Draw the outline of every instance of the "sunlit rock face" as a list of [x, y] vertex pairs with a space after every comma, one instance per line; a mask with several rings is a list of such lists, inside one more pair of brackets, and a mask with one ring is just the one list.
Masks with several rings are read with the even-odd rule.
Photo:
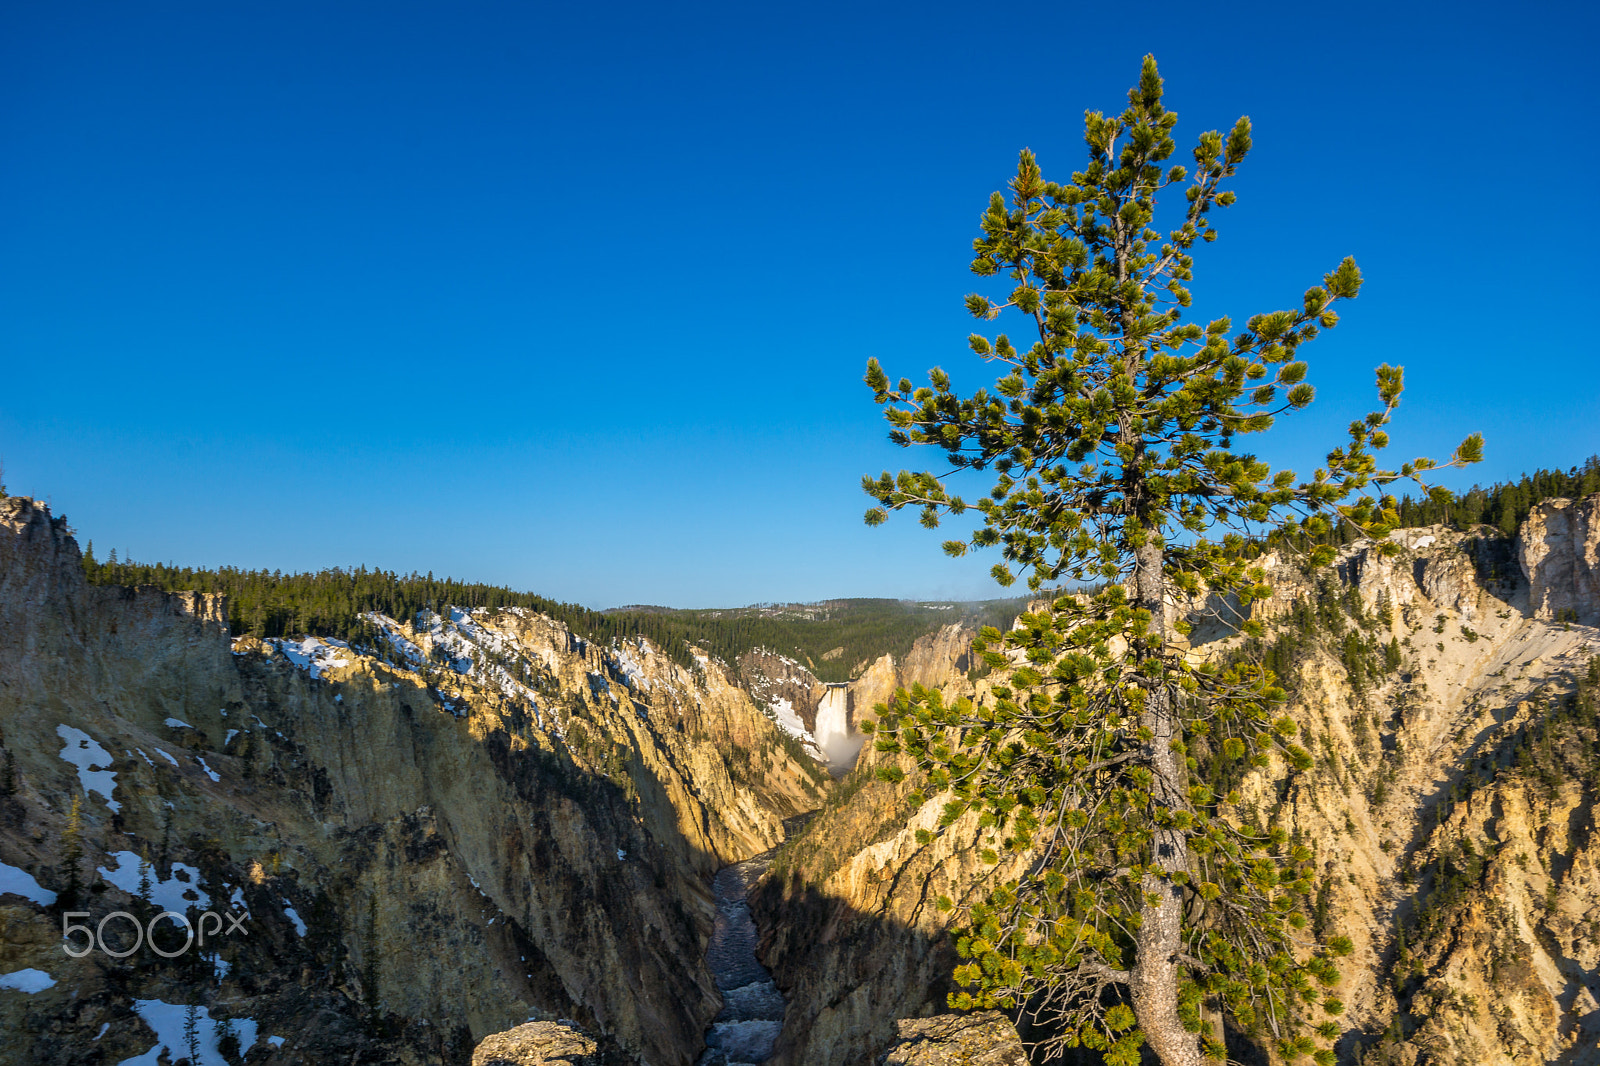
[[1535, 507], [1517, 536], [1517, 560], [1528, 583], [1529, 609], [1535, 617], [1546, 620], [1572, 620], [1588, 625], [1600, 624], [1600, 494], [1580, 500], [1550, 500]]
[[[1350, 545], [1324, 574], [1310, 577], [1281, 558], [1264, 558], [1277, 590], [1242, 612], [1268, 625], [1268, 640], [1294, 625], [1295, 604], [1327, 602], [1341, 621], [1308, 637], [1292, 712], [1316, 761], [1311, 771], [1290, 775], [1280, 763], [1244, 778], [1244, 807], [1305, 840], [1316, 852], [1324, 933], [1350, 935], [1356, 951], [1341, 967], [1338, 1061], [1354, 1064], [1600, 1062], [1600, 936], [1600, 845], [1594, 812], [1600, 793], [1600, 733], [1593, 703], [1579, 704], [1577, 686], [1600, 651], [1596, 532], [1600, 495], [1539, 505], [1515, 539], [1485, 527], [1463, 533], [1440, 527], [1396, 531], [1399, 554], [1385, 556], [1369, 543]], [[869, 748], [832, 802], [778, 858], [750, 899], [765, 936], [762, 955], [787, 998], [788, 1019], [773, 1061], [793, 1065], [874, 1061], [899, 1039], [892, 1020], [943, 1011], [952, 958], [933, 899], [971, 897], [996, 875], [948, 834], [921, 848], [912, 836], [935, 803], [912, 815], [904, 799], [913, 779], [894, 787], [867, 776], [878, 756]], [[1220, 656], [1239, 643], [1230, 626], [1195, 614], [1192, 656]], [[945, 674], [952, 691], [982, 698], [990, 679], [970, 682]], [[1230, 1032], [1235, 1058], [1258, 1055], [1243, 1035]], [[893, 692], [887, 675], [874, 681], [877, 692]], [[1206, 603], [1174, 605], [1179, 615]], [[1400, 661], [1387, 665], [1391, 641]]]
[[985, 1011], [967, 1015], [941, 1015], [929, 1018], [900, 1020], [896, 1024], [896, 1039], [882, 1060], [884, 1066], [1027, 1066], [1028, 1057], [1016, 1030], [1005, 1015], [997, 1011]]
[[[778, 743], [777, 727], [716, 661], [686, 670], [643, 641], [600, 649], [537, 614], [448, 610], [407, 621], [373, 617], [370, 642], [229, 640], [218, 597], [86, 586], [70, 531], [31, 500], [0, 499], [0, 714], [7, 783], [0, 805], [0, 975], [37, 969], [50, 983], [29, 994], [0, 991], [0, 1020], [9, 1036], [0, 1062], [75, 1063], [161, 1055], [165, 1011], [195, 1006], [249, 1023], [258, 1054], [300, 1061], [463, 1062], [478, 1038], [528, 1020], [568, 1018], [628, 1056], [655, 1064], [692, 1063], [722, 1002], [703, 958], [716, 910], [707, 884], [716, 870], [774, 847], [782, 838], [782, 819], [820, 803], [828, 782], [820, 767]], [[167, 962], [143, 948], [123, 959], [66, 956], [52, 896], [68, 888], [64, 831], [74, 797], [81, 816], [80, 902], [94, 924], [113, 910], [140, 911], [138, 869], [147, 858], [154, 895], [194, 887], [249, 918], [243, 932]]]

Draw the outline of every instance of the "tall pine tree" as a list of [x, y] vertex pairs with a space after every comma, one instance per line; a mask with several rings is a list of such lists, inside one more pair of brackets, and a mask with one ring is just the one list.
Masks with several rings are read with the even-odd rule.
[[[1338, 321], [1332, 305], [1357, 295], [1362, 275], [1347, 258], [1293, 308], [1254, 316], [1236, 333], [1227, 318], [1187, 324], [1194, 250], [1215, 238], [1211, 210], [1234, 202], [1225, 185], [1252, 146], [1249, 120], [1200, 136], [1192, 168], [1165, 165], [1175, 148], [1155, 61], [1148, 56], [1122, 115], [1086, 114], [1087, 164], [1064, 184], [1045, 180], [1032, 152], [1023, 151], [1009, 197], [993, 194], [974, 245], [976, 275], [1010, 278], [1004, 297], [968, 296], [967, 307], [981, 321], [1019, 314], [1038, 339], [1020, 347], [1006, 335], [970, 337], [972, 351], [1001, 370], [994, 388], [962, 398], [938, 368], [925, 388], [891, 381], [875, 359], [865, 377], [901, 445], [938, 447], [955, 471], [993, 471], [993, 486], [971, 506], [982, 519], [970, 538], [945, 542], [949, 554], [998, 545], [1003, 559], [992, 572], [1003, 585], [1024, 574], [1032, 589], [1074, 580], [1097, 590], [1059, 597], [1007, 635], [988, 628], [976, 646], [990, 665], [1014, 669], [984, 702], [950, 701], [938, 692], [899, 693], [877, 720], [878, 748], [912, 756], [924, 777], [917, 799], [944, 798], [943, 828], [976, 810], [986, 859], [1006, 850], [1033, 855], [1029, 867], [963, 916], [956, 1006], [1006, 1006], [1043, 1016], [1062, 1045], [1099, 1048], [1110, 1063], [1137, 1064], [1144, 1041], [1168, 1066], [1193, 1066], [1221, 1049], [1215, 1032], [1201, 1038], [1203, 1010], [1218, 1007], [1292, 1057], [1333, 1058], [1305, 1033], [1316, 1004], [1333, 1015], [1338, 943], [1315, 944], [1301, 910], [1312, 883], [1309, 851], [1276, 828], [1254, 825], [1198, 777], [1190, 746], [1202, 742], [1228, 759], [1266, 767], [1275, 749], [1294, 767], [1310, 766], [1273, 676], [1257, 664], [1195, 665], [1182, 652], [1183, 621], [1168, 617], [1173, 598], [1207, 590], [1249, 601], [1269, 592], [1257, 552], [1262, 537], [1329, 563], [1340, 527], [1382, 538], [1400, 520], [1382, 485], [1435, 467], [1427, 459], [1380, 471], [1374, 457], [1403, 386], [1399, 367], [1376, 372], [1382, 408], [1350, 426], [1350, 439], [1306, 482], [1237, 448], [1238, 439], [1313, 401], [1299, 347]], [[871, 525], [908, 506], [930, 527], [970, 508], [940, 474], [907, 471], [864, 479]], [[1172, 229], [1156, 230], [1157, 200], [1180, 205]], [[1466, 441], [1452, 462], [1476, 461], [1482, 441]]]

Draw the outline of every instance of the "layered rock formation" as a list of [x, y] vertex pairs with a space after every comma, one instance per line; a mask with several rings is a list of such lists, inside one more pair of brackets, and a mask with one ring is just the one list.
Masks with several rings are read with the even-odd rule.
[[[1600, 726], [1586, 680], [1600, 650], [1597, 529], [1600, 496], [1540, 504], [1514, 541], [1483, 527], [1467, 534], [1440, 528], [1398, 531], [1399, 555], [1385, 556], [1368, 543], [1346, 548], [1333, 569], [1314, 576], [1269, 558], [1276, 593], [1248, 610], [1296, 652], [1295, 714], [1318, 761], [1311, 771], [1290, 775], [1279, 765], [1244, 778], [1247, 807], [1315, 847], [1321, 872], [1313, 918], [1322, 934], [1349, 934], [1357, 945], [1337, 994], [1346, 1004], [1337, 1051], [1342, 1063], [1600, 1063], [1600, 869], [1593, 811], [1600, 788]], [[951, 961], [933, 899], [980, 891], [988, 872], [948, 834], [920, 847], [913, 834], [931, 814], [924, 808], [907, 824], [909, 780], [895, 787], [871, 780], [863, 764], [802, 836], [785, 848], [753, 898], [769, 931], [765, 959], [789, 998], [790, 1018], [775, 1060], [788, 1064], [867, 1061], [896, 1039], [890, 1019], [941, 1010]], [[1227, 655], [1240, 647], [1222, 603], [1223, 621], [1195, 618], [1195, 657]], [[1236, 1057], [1257, 1054], [1239, 1034], [1231, 1034]], [[982, 698], [983, 688], [951, 677], [952, 685]]]
[[[29, 499], [0, 499], [0, 715], [5, 763], [0, 834], [0, 972], [38, 971], [50, 985], [32, 993], [0, 990], [1, 1061], [52, 1063], [117, 1061], [168, 1047], [179, 1058], [172, 1017], [196, 1006], [202, 1039], [221, 1040], [225, 1016], [254, 1062], [344, 1061], [465, 1062], [476, 1038], [528, 1019], [572, 1018], [611, 1046], [657, 1066], [692, 1063], [720, 1000], [702, 960], [714, 913], [706, 882], [715, 869], [771, 848], [782, 839], [782, 818], [819, 804], [827, 782], [714, 661], [687, 671], [642, 642], [599, 649], [535, 614], [450, 611], [405, 625], [374, 615], [369, 643], [230, 640], [216, 598], [85, 585], [70, 532]], [[139, 916], [188, 904], [249, 914], [244, 930], [166, 961], [144, 946], [122, 961], [95, 951], [78, 960], [63, 952], [60, 909], [87, 911], [90, 925], [119, 909]], [[70, 902], [71, 810], [77, 800], [80, 894]]]

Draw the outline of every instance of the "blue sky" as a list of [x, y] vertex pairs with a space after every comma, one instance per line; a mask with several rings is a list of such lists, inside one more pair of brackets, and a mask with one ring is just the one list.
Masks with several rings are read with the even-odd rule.
[[1339, 328], [1307, 349], [1319, 402], [1255, 443], [1265, 457], [1305, 472], [1372, 403], [1372, 367], [1404, 363], [1409, 388], [1392, 436], [1402, 455], [1445, 453], [1471, 430], [1486, 434], [1488, 460], [1452, 486], [1578, 461], [1600, 449], [1592, 258], [1585, 237], [1597, 230], [1595, 14], [1589, 5], [1360, 4], [1314, 5], [1047, 5], [999, 10], [979, 5], [71, 4], [15, 3], [0, 10], [0, 454], [9, 490], [49, 498], [89, 540], [141, 559], [291, 569], [362, 564], [509, 584], [597, 607], [637, 601], [694, 607], [854, 595], [990, 597], [989, 555], [951, 562], [910, 515], [867, 530], [859, 475], [924, 462], [891, 447], [860, 375], [870, 355], [899, 377], [943, 365], [967, 389], [988, 381], [966, 348], [970, 245], [982, 207], [1030, 145], [1050, 176], [1079, 166], [1083, 109], [1119, 110], [1146, 51], [1159, 58], [1183, 153], [1200, 132], [1252, 115], [1256, 146], [1196, 275], [1197, 313], [1236, 316], [1287, 306], [1348, 253], [1368, 279]]

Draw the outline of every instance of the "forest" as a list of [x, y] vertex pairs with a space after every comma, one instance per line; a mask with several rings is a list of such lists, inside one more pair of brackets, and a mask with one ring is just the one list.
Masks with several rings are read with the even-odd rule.
[[[921, 603], [888, 599], [841, 599], [806, 605], [762, 605], [731, 609], [679, 610], [641, 605], [601, 612], [500, 586], [358, 567], [296, 573], [227, 567], [204, 569], [118, 559], [114, 550], [105, 561], [96, 559], [91, 541], [82, 560], [90, 584], [150, 585], [168, 591], [190, 590], [227, 595], [230, 632], [265, 637], [312, 635], [351, 640], [361, 634], [360, 614], [374, 610], [407, 621], [423, 609], [521, 607], [549, 615], [583, 638], [606, 645], [616, 638], [645, 637], [686, 667], [691, 661], [691, 645], [731, 663], [745, 651], [759, 647], [795, 657], [826, 682], [845, 682], [855, 664], [888, 653], [903, 657], [917, 638], [955, 620], [1007, 629], [1026, 599], [1001, 599], [969, 603]], [[1549, 498], [1581, 496], [1600, 491], [1600, 455], [1567, 470], [1539, 470], [1515, 480], [1461, 493], [1397, 501], [1401, 527], [1447, 524], [1462, 529], [1484, 522], [1510, 537], [1536, 503]], [[1354, 534], [1342, 526], [1333, 536], [1348, 541]]]
[[1512, 537], [1537, 503], [1554, 498], [1577, 498], [1600, 492], [1600, 456], [1593, 456], [1567, 471], [1540, 469], [1513, 482], [1498, 483], [1487, 489], [1476, 486], [1461, 495], [1443, 494], [1439, 499], [1402, 497], [1397, 508], [1401, 527], [1410, 528], [1441, 524], [1464, 530], [1481, 523], [1492, 525], [1504, 536]]
[[854, 664], [888, 653], [903, 657], [917, 638], [954, 621], [1008, 627], [1024, 605], [1024, 600], [922, 604], [891, 599], [846, 599], [782, 608], [768, 606], [680, 611], [651, 606], [600, 612], [500, 586], [358, 567], [296, 573], [227, 567], [204, 569], [118, 559], [114, 550], [105, 561], [96, 559], [91, 541], [83, 554], [83, 567], [90, 584], [147, 585], [167, 591], [195, 591], [227, 595], [229, 628], [234, 636], [276, 637], [310, 635], [354, 641], [365, 632], [360, 615], [376, 611], [407, 622], [423, 610], [521, 607], [542, 613], [566, 625], [577, 636], [606, 646], [616, 639], [645, 637], [683, 666], [692, 664], [691, 645], [732, 664], [742, 652], [761, 647], [799, 659], [823, 681], [845, 682]]

